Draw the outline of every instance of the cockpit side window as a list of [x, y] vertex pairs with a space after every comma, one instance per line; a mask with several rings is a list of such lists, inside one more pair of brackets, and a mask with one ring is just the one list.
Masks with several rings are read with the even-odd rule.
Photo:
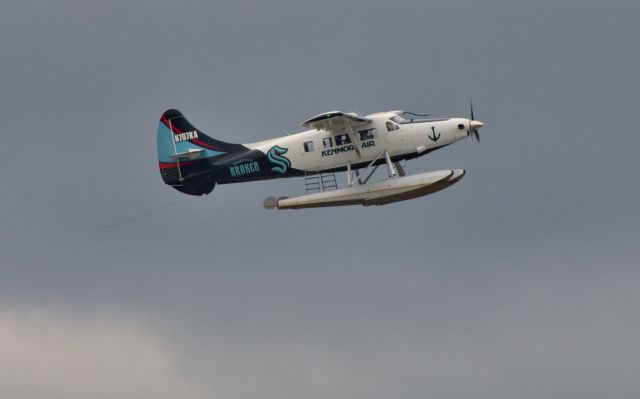
[[387, 121], [386, 124], [387, 131], [391, 132], [399, 129], [398, 125], [390, 121]]
[[328, 148], [332, 147], [332, 141], [331, 137], [326, 137], [322, 139], [323, 147], [324, 148]]

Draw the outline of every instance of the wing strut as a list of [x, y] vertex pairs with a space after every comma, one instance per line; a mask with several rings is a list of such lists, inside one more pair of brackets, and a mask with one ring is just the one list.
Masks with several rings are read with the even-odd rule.
[[404, 169], [400, 163], [399, 160], [398, 162], [394, 162], [395, 167], [398, 172], [399, 176], [402, 177], [406, 176], [406, 173]]
[[353, 143], [355, 151], [360, 158], [362, 156], [359, 147], [359, 143], [356, 139], [356, 137], [352, 129], [351, 124], [348, 120], [345, 124], [345, 127], [352, 143]]
[[397, 172], [393, 164], [387, 151], [384, 152], [384, 153], [388, 171], [389, 177], [391, 178], [397, 175]]
[[[366, 184], [380, 165], [374, 165], [380, 158], [384, 156], [388, 171], [389, 179], [399, 175], [404, 177], [406, 174], [399, 162], [393, 163], [387, 151], [383, 151], [376, 156], [367, 166], [364, 170], [369, 171], [364, 178], [359, 174], [358, 170], [352, 170], [351, 163], [347, 163], [347, 180], [348, 186], [359, 185]], [[356, 179], [353, 178], [353, 171], [356, 175]]]
[[[377, 164], [374, 168], [373, 172], [369, 175], [365, 181], [361, 182], [359, 169], [352, 169], [351, 164], [351, 162], [347, 162], [347, 184], [349, 187], [354, 185], [355, 184], [366, 184], [367, 181], [371, 174], [377, 169]], [[355, 173], [355, 181], [353, 176]], [[372, 165], [370, 165], [366, 168], [368, 168]]]

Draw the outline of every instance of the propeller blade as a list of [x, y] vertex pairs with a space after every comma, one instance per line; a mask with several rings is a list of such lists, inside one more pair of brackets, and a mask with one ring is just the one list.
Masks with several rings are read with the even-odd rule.
[[470, 100], [470, 108], [471, 120], [475, 120], [474, 115], [472, 100]]
[[482, 127], [482, 123], [475, 121], [475, 119], [472, 100], [470, 98], [470, 112], [469, 131], [469, 135], [470, 137], [473, 133], [472, 140], [474, 136], [478, 143], [480, 142], [480, 137], [478, 131], [478, 127]]

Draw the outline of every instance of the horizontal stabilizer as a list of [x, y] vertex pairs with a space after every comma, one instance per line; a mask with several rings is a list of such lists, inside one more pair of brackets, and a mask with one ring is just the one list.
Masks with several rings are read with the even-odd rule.
[[187, 151], [171, 155], [171, 158], [177, 161], [192, 160], [198, 159], [199, 158], [204, 155], [206, 151], [203, 149], [197, 149], [189, 148]]

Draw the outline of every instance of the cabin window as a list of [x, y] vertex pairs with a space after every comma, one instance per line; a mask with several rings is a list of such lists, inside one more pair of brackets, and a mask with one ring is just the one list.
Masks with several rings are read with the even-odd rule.
[[314, 145], [313, 141], [307, 141], [309, 142], [304, 142], [304, 148], [305, 152], [310, 152], [314, 151]]
[[339, 135], [335, 136], [335, 141], [337, 146], [343, 145], [351, 143], [351, 141], [350, 137], [346, 134], [341, 134], [343, 135]]
[[369, 140], [373, 139], [377, 137], [377, 130], [374, 128], [365, 130], [358, 132], [361, 141]]
[[398, 125], [395, 124], [395, 123], [388, 121], [387, 120], [386, 125], [387, 131], [391, 132], [399, 129]]
[[332, 138], [330, 137], [326, 137], [322, 139], [323, 147], [324, 148], [328, 148], [332, 147]]
[[458, 124], [458, 129], [463, 130], [465, 127], [463, 124]]

